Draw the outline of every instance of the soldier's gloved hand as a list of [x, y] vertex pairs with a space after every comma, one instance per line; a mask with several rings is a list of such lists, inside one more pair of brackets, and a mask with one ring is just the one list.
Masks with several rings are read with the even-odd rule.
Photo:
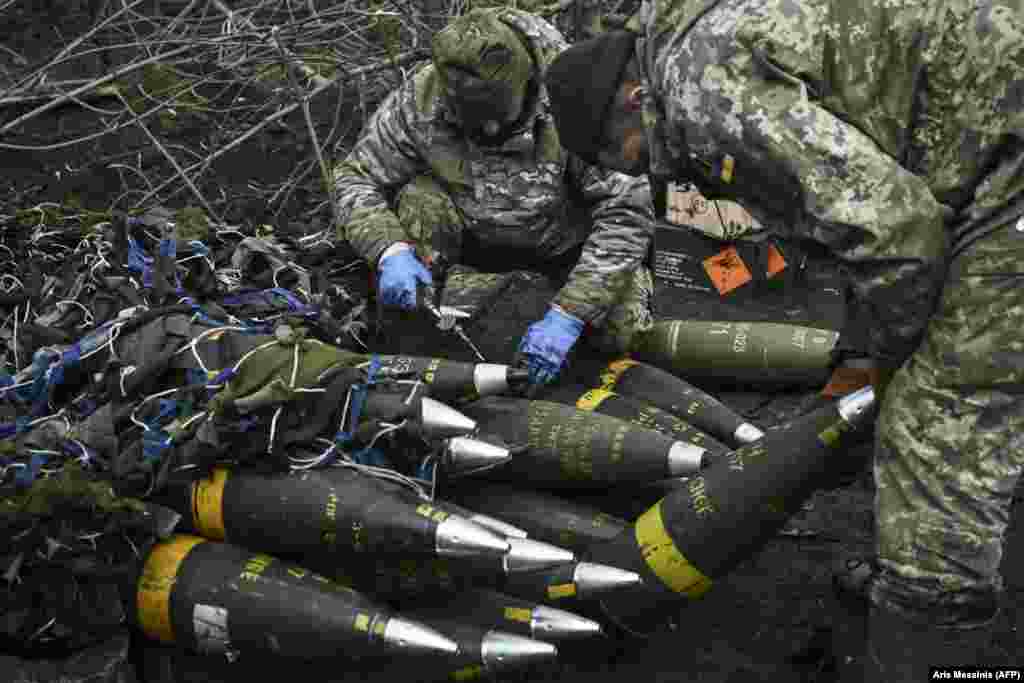
[[584, 323], [555, 306], [551, 306], [543, 319], [530, 325], [518, 348], [518, 355], [525, 361], [531, 384], [538, 385], [550, 383], [556, 378], [564, 364], [568, 353], [583, 331]]
[[380, 260], [378, 283], [379, 295], [383, 304], [411, 310], [417, 306], [417, 288], [419, 284], [433, 285], [431, 273], [416, 256], [411, 246], [405, 243], [397, 243], [386, 249]]

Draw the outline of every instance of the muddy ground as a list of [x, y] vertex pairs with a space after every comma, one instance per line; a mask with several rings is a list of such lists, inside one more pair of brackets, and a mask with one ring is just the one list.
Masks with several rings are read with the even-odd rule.
[[[511, 677], [507, 680], [559, 680], [568, 683], [682, 681], [717, 683], [828, 681], [832, 629], [856, 630], [856, 623], [834, 609], [831, 590], [831, 568], [842, 558], [868, 552], [872, 542], [872, 484], [867, 473], [847, 486], [815, 495], [789, 528], [805, 535], [780, 535], [718, 585], [701, 601], [681, 607], [675, 628], [644, 641], [611, 639], [595, 642], [567, 653], [557, 669]], [[58, 201], [71, 192], [100, 209], [117, 189], [116, 179], [102, 169], [90, 166], [90, 149], [84, 147], [57, 155], [3, 153], [5, 176], [0, 179], [4, 204], [26, 206], [45, 199]], [[1007, 540], [1003, 569], [1007, 585], [1004, 608], [990, 646], [1006, 664], [1024, 664], [1024, 506], [1017, 504]], [[159, 650], [140, 641], [137, 651], [143, 681], [155, 683], [205, 683], [219, 680], [250, 681], [255, 671], [239, 662], [226, 680], [209, 672], [224, 667], [190, 657], [164, 657]], [[287, 664], [260, 664], [256, 669], [263, 680], [324, 681], [380, 680], [370, 671], [354, 671], [342, 662], [329, 674], [321, 669], [306, 669]], [[241, 158], [220, 168], [217, 180], [227, 186], [244, 186], [253, 167], [261, 174], [272, 175], [273, 156], [257, 153], [265, 162], [254, 166], [251, 159]], [[765, 426], [780, 418], [782, 412], [765, 397], [723, 394], [722, 398]], [[41, 135], [46, 126], [66, 125], [69, 113], [63, 112], [37, 123]], [[57, 175], [64, 161], [79, 172]], [[274, 140], [271, 144], [287, 148], [287, 140]], [[168, 660], [174, 664], [175, 675], [169, 679]], [[417, 680], [416, 671], [409, 671], [405, 681]], [[791, 397], [778, 404], [792, 406]]]

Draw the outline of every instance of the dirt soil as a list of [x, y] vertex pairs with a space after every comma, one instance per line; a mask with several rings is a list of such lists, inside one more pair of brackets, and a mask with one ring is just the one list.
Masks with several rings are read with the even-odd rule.
[[[833, 630], [856, 632], [857, 621], [837, 611], [832, 599], [831, 570], [842, 558], [867, 553], [872, 545], [872, 485], [867, 475], [841, 489], [819, 492], [787, 529], [806, 535], [779, 535], [700, 601], [681, 607], [675, 627], [647, 640], [608, 639], [565, 651], [558, 669], [511, 676], [507, 680], [558, 680], [567, 683], [699, 681], [709, 683], [779, 683], [828, 680]], [[139, 641], [137, 650], [142, 680], [148, 683], [207, 683], [250, 680], [339, 681], [381, 680], [371, 671], [354, 670], [341, 661], [332, 673], [282, 662], [240, 661], [226, 670], [221, 662], [168, 651]], [[58, 199], [73, 192], [98, 209], [104, 207], [106, 175], [87, 172], [55, 175], [65, 161], [80, 169], [89, 169], [89, 158], [82, 149], [80, 158], [18, 154], [6, 155], [3, 204], [26, 206], [43, 199]], [[1006, 664], [1024, 665], [1024, 505], [1017, 504], [1007, 539], [1003, 570], [1007, 586], [1004, 610], [998, 621], [991, 647]], [[765, 405], [764, 397], [725, 394], [720, 397], [765, 426], [785, 413], [784, 407]], [[224, 184], [243, 186], [248, 178], [245, 164], [223, 170]], [[416, 671], [409, 671], [406, 681], [417, 681]]]

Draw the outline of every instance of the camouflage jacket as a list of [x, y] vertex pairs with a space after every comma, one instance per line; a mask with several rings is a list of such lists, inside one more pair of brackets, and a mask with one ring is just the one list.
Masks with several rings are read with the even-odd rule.
[[[871, 337], [872, 352], [881, 360], [900, 361], [912, 353], [925, 327], [943, 275], [951, 238], [994, 212], [1019, 193], [1020, 142], [1012, 142], [1014, 125], [1020, 126], [1019, 92], [1024, 80], [1019, 69], [1005, 69], [1019, 55], [1005, 56], [990, 66], [983, 46], [1004, 44], [999, 37], [1017, 29], [1012, 9], [974, 0], [800, 0], [646, 0], [632, 26], [639, 29], [638, 54], [652, 90], [644, 109], [652, 155], [651, 174], [693, 180], [706, 195], [737, 199], [766, 225], [825, 244], [851, 268], [854, 294], [866, 320], [876, 321]], [[993, 84], [991, 98], [964, 96], [979, 77]]]
[[[429, 174], [442, 181], [464, 219], [465, 227], [485, 246], [534, 249], [539, 260], [558, 256], [583, 243], [582, 253], [566, 284], [553, 301], [587, 323], [599, 323], [610, 308], [614, 294], [646, 256], [653, 228], [653, 209], [648, 181], [587, 165], [561, 148], [548, 108], [546, 92], [542, 86], [534, 99], [532, 112], [519, 131], [497, 148], [482, 148], [462, 134], [457, 121], [445, 105], [434, 66], [427, 63], [382, 103], [335, 174], [342, 236], [373, 265], [383, 250], [405, 236], [391, 203], [395, 192], [418, 175]], [[545, 66], [567, 45], [559, 33], [545, 21], [521, 11], [504, 10], [502, 19], [525, 36], [537, 64]], [[584, 210], [584, 220], [572, 220], [573, 205]]]

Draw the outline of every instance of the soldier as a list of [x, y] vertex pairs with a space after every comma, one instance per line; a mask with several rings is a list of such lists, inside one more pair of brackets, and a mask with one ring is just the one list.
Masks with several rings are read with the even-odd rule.
[[653, 208], [648, 182], [583, 162], [562, 148], [548, 111], [548, 96], [540, 78], [548, 63], [568, 44], [547, 22], [517, 9], [497, 8], [470, 11], [434, 36], [432, 62], [419, 69], [380, 105], [335, 176], [341, 220], [338, 232], [377, 270], [379, 295], [385, 304], [411, 309], [416, 306], [418, 285], [433, 285], [432, 267], [442, 259], [449, 264], [500, 261], [506, 269], [539, 270], [565, 281], [544, 318], [530, 326], [518, 346], [534, 383], [551, 382], [586, 327], [599, 347], [615, 351], [627, 349], [632, 332], [650, 325], [651, 274], [643, 265], [653, 229]]
[[1021, 427], [1024, 422], [1024, 286], [1024, 143], [1024, 38], [1021, 0], [943, 0], [922, 3], [903, 0], [647, 0], [626, 31], [609, 33], [568, 49], [548, 68], [546, 84], [563, 145], [583, 157], [626, 172], [694, 181], [705, 195], [736, 199], [765, 223], [826, 245], [851, 271], [855, 303], [870, 322], [871, 354], [891, 375], [877, 428], [875, 466], [878, 569], [868, 587], [871, 604], [865, 681], [924, 681], [928, 664], [978, 664], [998, 608], [1003, 583], [998, 571], [1013, 492], [1024, 462]]

